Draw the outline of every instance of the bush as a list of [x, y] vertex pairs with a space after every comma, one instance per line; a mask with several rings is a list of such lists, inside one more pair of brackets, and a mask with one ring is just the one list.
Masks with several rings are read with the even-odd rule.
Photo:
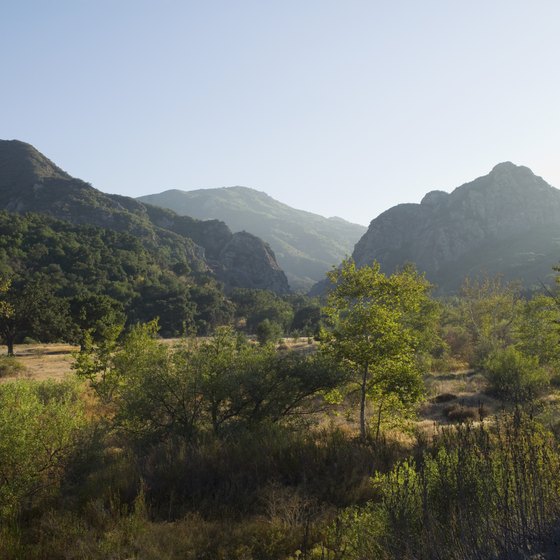
[[0, 385], [0, 520], [14, 516], [23, 508], [32, 506], [34, 502], [49, 494], [60, 482], [66, 461], [73, 452], [80, 429], [84, 422], [80, 403], [77, 397], [77, 388], [74, 384], [48, 382], [40, 383], [32, 381], [15, 381]]
[[334, 554], [327, 558], [343, 558], [347, 560], [362, 560], [366, 558], [381, 558], [385, 560], [419, 560], [446, 559], [453, 560], [523, 558], [531, 557], [536, 558], [554, 542], [560, 513], [560, 456], [553, 437], [532, 420], [519, 413], [497, 422], [495, 429], [468, 424], [443, 430], [433, 447], [418, 460], [408, 460], [398, 465], [390, 474], [376, 477], [375, 483], [382, 496], [381, 503], [372, 503], [364, 508], [347, 510], [340, 520], [337, 537], [331, 544]]
[[0, 359], [0, 378], [5, 377], [17, 376], [25, 372], [26, 368], [18, 361], [14, 357], [8, 356], [2, 356]]
[[451, 422], [464, 422], [468, 420], [475, 420], [479, 418], [479, 410], [474, 407], [465, 406], [457, 403], [455, 403], [448, 406], [444, 408], [444, 416]]
[[491, 391], [503, 400], [514, 403], [523, 403], [531, 401], [544, 392], [549, 385], [550, 381], [548, 373], [538, 365], [538, 357], [527, 356], [512, 346], [492, 352], [484, 362], [484, 368], [491, 387]]
[[262, 346], [268, 343], [275, 343], [281, 338], [282, 334], [282, 328], [279, 324], [269, 320], [270, 319], [265, 319], [259, 323], [256, 329], [256, 333], [257, 339]]

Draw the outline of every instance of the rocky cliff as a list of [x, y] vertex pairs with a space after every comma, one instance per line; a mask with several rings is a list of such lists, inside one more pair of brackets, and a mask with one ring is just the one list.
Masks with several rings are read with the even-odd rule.
[[487, 175], [459, 187], [449, 194], [442, 191], [430, 191], [419, 204], [402, 204], [388, 210], [373, 220], [368, 230], [356, 245], [353, 256], [358, 265], [368, 264], [375, 260], [379, 261], [385, 271], [390, 272], [407, 262], [413, 262], [443, 293], [456, 291], [466, 276], [475, 276], [500, 274], [507, 280], [519, 279], [528, 287], [552, 278], [552, 267], [560, 258], [560, 191], [552, 187], [528, 168], [507, 162], [498, 165]]
[[286, 276], [278, 264], [270, 246], [258, 237], [246, 232], [233, 232], [220, 220], [196, 220], [187, 216], [179, 216], [169, 210], [145, 204], [145, 208], [152, 222], [159, 226], [189, 238], [205, 249], [206, 260], [218, 279], [222, 281], [228, 288], [238, 287], [270, 290], [280, 294], [289, 293], [289, 286]]

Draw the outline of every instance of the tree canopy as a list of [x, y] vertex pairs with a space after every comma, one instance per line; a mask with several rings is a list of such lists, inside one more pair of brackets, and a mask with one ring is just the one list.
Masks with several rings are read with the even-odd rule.
[[378, 436], [382, 412], [390, 399], [394, 399], [403, 404], [415, 403], [422, 395], [422, 380], [417, 356], [426, 341], [423, 333], [428, 327], [435, 310], [429, 298], [430, 284], [412, 268], [408, 267], [390, 276], [383, 274], [378, 263], [360, 268], [351, 260], [346, 260], [340, 268], [328, 274], [333, 285], [325, 310], [330, 328], [324, 334], [325, 348], [352, 371], [360, 392], [360, 436], [365, 439], [367, 435], [366, 406], [368, 398], [375, 399], [377, 407], [377, 422], [376, 435]]

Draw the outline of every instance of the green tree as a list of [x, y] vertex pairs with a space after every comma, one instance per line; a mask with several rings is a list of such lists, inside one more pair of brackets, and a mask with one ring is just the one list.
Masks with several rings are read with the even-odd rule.
[[466, 280], [462, 287], [459, 303], [461, 320], [466, 327], [472, 341], [473, 353], [471, 360], [472, 365], [480, 365], [490, 353], [500, 348], [504, 348], [513, 342], [513, 334], [515, 322], [520, 312], [521, 298], [519, 287], [513, 283], [505, 284], [504, 284], [499, 277], [480, 280]]
[[122, 305], [114, 299], [102, 294], [85, 293], [70, 300], [70, 310], [72, 317], [77, 329], [77, 340], [80, 345], [80, 349], [84, 352], [86, 345], [86, 340], [89, 336], [94, 343], [100, 342], [109, 336], [109, 332], [117, 326], [123, 327], [126, 319]]
[[7, 346], [9, 355], [14, 356], [14, 345], [17, 339], [27, 335], [35, 336], [47, 342], [51, 341], [68, 334], [71, 327], [67, 302], [56, 296], [44, 277], [39, 274], [29, 279], [25, 276], [16, 277], [11, 280], [6, 290], [0, 293], [1, 302], [4, 312], [0, 314], [0, 335]]
[[560, 329], [558, 305], [553, 297], [542, 295], [536, 295], [532, 299], [523, 302], [514, 324], [514, 338], [516, 345], [525, 355], [538, 357], [539, 365], [557, 370], [560, 364]]
[[327, 274], [333, 284], [325, 310], [331, 328], [323, 334], [325, 349], [352, 371], [360, 393], [360, 434], [364, 440], [367, 435], [366, 408], [368, 396], [375, 398], [377, 405], [376, 439], [379, 435], [382, 414], [387, 400], [396, 399], [403, 404], [413, 404], [420, 398], [423, 390], [418, 353], [430, 343], [424, 335], [427, 319], [432, 315], [423, 313], [430, 308], [429, 283], [412, 268], [406, 268], [402, 271], [389, 276], [383, 274], [378, 263], [358, 269], [352, 260], [345, 260], [340, 268]]
[[281, 338], [282, 334], [282, 328], [279, 324], [268, 319], [265, 319], [259, 323], [256, 328], [256, 333], [257, 339], [262, 346], [269, 343], [275, 343]]
[[270, 346], [263, 347], [251, 344], [227, 327], [219, 328], [210, 341], [186, 340], [174, 348], [157, 341], [157, 322], [135, 326], [121, 343], [111, 342], [106, 345], [92, 346], [84, 353], [78, 355], [75, 368], [80, 376], [87, 378], [104, 402], [113, 407], [112, 416], [119, 431], [141, 442], [159, 441], [175, 435], [186, 441], [193, 441], [205, 431], [220, 435], [241, 427], [250, 427], [265, 422], [278, 422], [316, 410], [322, 401], [316, 398], [321, 391], [331, 390], [339, 384], [342, 374], [339, 368], [322, 356], [305, 357], [293, 353], [279, 354]]
[[255, 333], [258, 326], [266, 319], [281, 326], [283, 332], [287, 332], [289, 329], [293, 320], [294, 312], [292, 304], [286, 301], [276, 294], [267, 290], [247, 289], [238, 288], [232, 291], [231, 299], [236, 306], [236, 311], [237, 317], [245, 319], [248, 332]]
[[484, 363], [484, 368], [490, 382], [492, 391], [503, 400], [519, 404], [533, 401], [536, 397], [544, 393], [549, 384], [550, 376], [544, 368], [539, 366], [539, 360], [537, 355], [529, 356], [525, 355], [513, 345], [503, 349], [494, 350], [486, 359]]

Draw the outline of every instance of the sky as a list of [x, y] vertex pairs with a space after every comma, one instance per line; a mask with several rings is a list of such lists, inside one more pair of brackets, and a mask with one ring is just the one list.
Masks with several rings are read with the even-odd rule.
[[419, 202], [425, 193], [436, 188], [448, 191], [490, 171], [497, 162], [508, 161], [527, 166], [554, 186], [560, 187], [560, 2], [541, 0], [391, 0], [0, 0], [0, 138], [26, 140], [65, 170], [105, 192], [139, 196], [172, 188], [187, 189], [241, 185], [258, 189], [291, 206], [364, 224], [397, 203]]

